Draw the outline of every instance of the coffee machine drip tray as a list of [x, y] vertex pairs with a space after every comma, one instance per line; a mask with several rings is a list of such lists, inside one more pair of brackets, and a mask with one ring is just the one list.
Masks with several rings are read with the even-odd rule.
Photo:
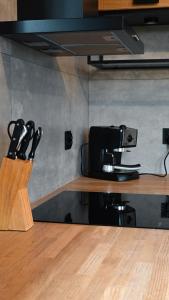
[[112, 180], [121, 182], [129, 180], [137, 179], [139, 178], [139, 174], [138, 171], [126, 171], [119, 170], [112, 172], [108, 173], [104, 172], [97, 172], [89, 173], [89, 177], [94, 178], [106, 180]]
[[35, 208], [32, 210], [34, 221], [63, 223], [74, 224], [99, 225], [112, 226], [133, 227], [148, 228], [165, 229], [169, 229], [169, 195], [154, 195], [132, 194], [111, 193], [95, 192], [66, 191], [59, 194], [46, 202]]

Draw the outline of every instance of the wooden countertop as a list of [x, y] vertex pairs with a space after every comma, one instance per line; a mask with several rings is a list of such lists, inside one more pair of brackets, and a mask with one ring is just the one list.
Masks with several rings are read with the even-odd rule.
[[122, 10], [146, 9], [150, 9], [164, 8], [168, 8], [169, 6], [168, 0], [159, 0], [159, 2], [158, 3], [148, 4], [133, 4], [133, 0], [113, 0], [99, 0], [99, 10], [102, 11], [107, 11]]
[[169, 195], [169, 175], [165, 177], [159, 177], [147, 175], [142, 175], [139, 179], [122, 182], [111, 181], [107, 181], [90, 178], [85, 177], [81, 177], [65, 186], [66, 191], [67, 190], [71, 190], [92, 191], [116, 192], [130, 193], [149, 194], [160, 194]]
[[[169, 230], [162, 230], [122, 228], [109, 227], [43, 223], [35, 223], [32, 229], [26, 232], [0, 232], [0, 300], [7, 300], [13, 299], [18, 300], [65, 300], [69, 299], [76, 300], [134, 300], [138, 299], [151, 300], [169, 300]], [[144, 176], [138, 180], [120, 183], [103, 181], [85, 178], [80, 178], [64, 187], [65, 190], [116, 191], [146, 193], [157, 193], [169, 194], [169, 177], [165, 178], [159, 178], [148, 176]]]

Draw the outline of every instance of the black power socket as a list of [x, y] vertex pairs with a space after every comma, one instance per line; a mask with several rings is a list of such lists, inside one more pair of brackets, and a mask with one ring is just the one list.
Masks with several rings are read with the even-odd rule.
[[73, 136], [71, 131], [65, 131], [65, 150], [67, 150], [71, 149], [71, 148], [73, 144]]
[[169, 145], [169, 128], [163, 128], [162, 139], [162, 143], [165, 144]]

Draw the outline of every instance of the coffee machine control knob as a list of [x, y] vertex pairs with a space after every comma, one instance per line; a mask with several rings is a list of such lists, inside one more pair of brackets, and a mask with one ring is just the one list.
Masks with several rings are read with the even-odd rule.
[[127, 140], [129, 143], [132, 142], [133, 138], [131, 134], [129, 136], [128, 134]]
[[126, 125], [123, 125], [123, 124], [118, 127], [121, 128], [119, 129], [126, 130], [127, 126], [126, 128]]

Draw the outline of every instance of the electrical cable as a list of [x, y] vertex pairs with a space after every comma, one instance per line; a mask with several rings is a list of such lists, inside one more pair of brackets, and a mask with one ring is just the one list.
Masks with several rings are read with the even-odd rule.
[[84, 152], [84, 147], [88, 145], [88, 143], [83, 143], [85, 144], [82, 144], [80, 148], [81, 158], [81, 175], [83, 176], [87, 176], [84, 171], [84, 155], [83, 150]]
[[164, 166], [165, 174], [161, 174], [147, 173], [141, 173], [138, 175], [150, 175], [160, 177], [166, 177], [168, 175], [167, 170], [166, 164], [166, 160], [169, 154], [169, 150], [164, 159]]
[[[167, 176], [168, 174], [166, 165], [166, 161], [169, 155], [169, 151], [168, 151], [164, 159], [164, 168], [165, 174], [159, 174], [144, 172], [146, 173], [139, 173], [140, 176], [146, 175], [150, 175], [158, 177], [163, 177], [163, 178]], [[84, 171], [84, 147], [88, 145], [88, 143], [83, 143], [85, 144], [82, 144], [80, 148], [81, 158], [81, 175], [83, 176], [87, 176]]]

